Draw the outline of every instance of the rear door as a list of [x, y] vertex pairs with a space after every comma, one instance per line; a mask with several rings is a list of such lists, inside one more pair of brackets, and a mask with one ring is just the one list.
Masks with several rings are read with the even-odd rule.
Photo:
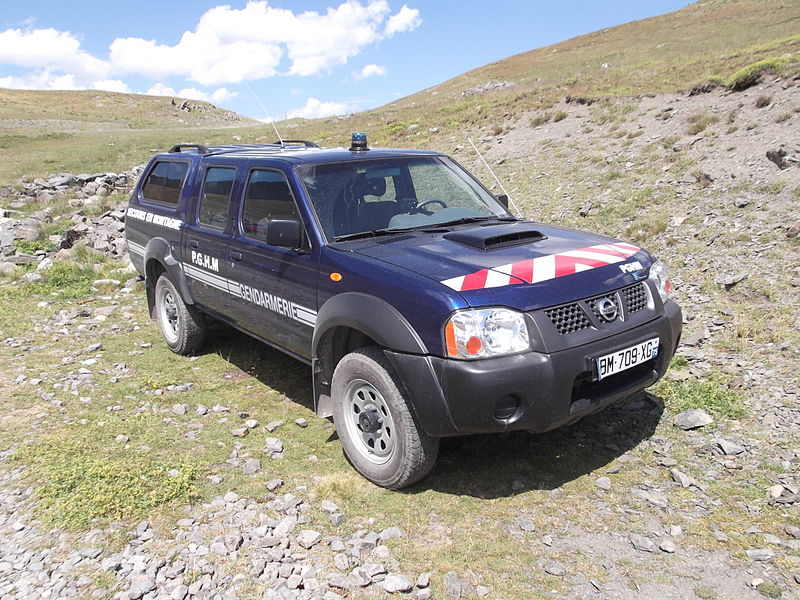
[[188, 223], [184, 230], [181, 252], [184, 271], [189, 281], [194, 298], [205, 309], [224, 314], [231, 308], [232, 303], [227, 280], [230, 268], [227, 262], [227, 250], [234, 226], [231, 200], [237, 188], [237, 170], [235, 166], [221, 165], [205, 165], [197, 195], [193, 215], [186, 216]]
[[243, 318], [238, 324], [274, 345], [306, 359], [311, 356], [311, 343], [316, 315], [316, 295], [319, 251], [311, 245], [305, 225], [304, 240], [300, 248], [293, 249], [268, 245], [266, 239], [270, 222], [276, 219], [291, 219], [303, 222], [293, 191], [285, 174], [280, 169], [252, 168], [248, 175], [237, 220], [238, 228], [228, 256], [232, 271], [230, 289], [239, 307], [236, 312]]

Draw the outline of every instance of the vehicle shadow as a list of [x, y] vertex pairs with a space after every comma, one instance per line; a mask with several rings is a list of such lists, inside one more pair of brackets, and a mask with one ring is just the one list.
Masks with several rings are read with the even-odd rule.
[[233, 328], [218, 322], [213, 322], [209, 324], [207, 337], [200, 354], [218, 354], [241, 371], [243, 377], [250, 376], [294, 402], [313, 411], [313, 397], [311, 367]]
[[531, 490], [553, 490], [565, 483], [606, 466], [653, 435], [664, 411], [663, 399], [648, 393], [642, 393], [627, 403], [609, 407], [570, 426], [541, 434], [524, 432], [490, 435], [479, 435], [442, 439], [437, 465], [427, 478], [403, 491], [412, 494], [432, 489], [444, 493], [490, 499], [508, 497]]
[[[523, 432], [443, 438], [437, 463], [432, 473], [420, 482], [400, 492], [411, 494], [432, 490], [448, 494], [464, 495], [488, 499], [508, 497], [531, 490], [553, 490], [567, 482], [604, 467], [652, 436], [662, 416], [664, 404], [662, 399], [649, 393], [643, 393], [627, 403], [609, 407], [568, 427], [541, 434]], [[313, 396], [310, 367], [234, 329], [218, 323], [213, 323], [202, 352], [218, 354], [242, 372], [242, 376], [249, 376], [309, 410], [313, 410]], [[339, 444], [335, 432], [325, 442]]]

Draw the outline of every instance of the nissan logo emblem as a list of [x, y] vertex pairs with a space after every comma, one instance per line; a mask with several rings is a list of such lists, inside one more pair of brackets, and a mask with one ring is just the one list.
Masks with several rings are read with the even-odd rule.
[[616, 319], [618, 315], [618, 309], [616, 304], [611, 298], [601, 298], [596, 305], [597, 311], [601, 318], [607, 322], [610, 322]]

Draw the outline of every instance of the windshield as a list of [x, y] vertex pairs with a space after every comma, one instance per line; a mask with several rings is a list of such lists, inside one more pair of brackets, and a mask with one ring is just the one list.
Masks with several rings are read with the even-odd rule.
[[302, 166], [297, 169], [328, 240], [337, 240], [377, 231], [386, 232], [443, 225], [458, 221], [513, 217], [479, 184], [453, 161], [444, 156], [418, 156], [350, 161]]

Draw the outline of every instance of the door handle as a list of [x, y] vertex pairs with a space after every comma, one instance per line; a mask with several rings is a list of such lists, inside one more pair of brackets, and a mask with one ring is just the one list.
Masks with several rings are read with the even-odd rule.
[[230, 254], [231, 260], [236, 261], [241, 261], [243, 257], [242, 253], [237, 251], [232, 251]]
[[189, 242], [189, 246], [192, 248], [199, 248], [199, 241], [195, 239], [191, 239]]

